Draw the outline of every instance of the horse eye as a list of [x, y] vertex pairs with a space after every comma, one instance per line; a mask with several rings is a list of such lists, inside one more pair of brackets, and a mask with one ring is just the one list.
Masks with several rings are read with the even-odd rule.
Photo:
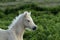
[[30, 20], [26, 20], [29, 22], [30, 22]]

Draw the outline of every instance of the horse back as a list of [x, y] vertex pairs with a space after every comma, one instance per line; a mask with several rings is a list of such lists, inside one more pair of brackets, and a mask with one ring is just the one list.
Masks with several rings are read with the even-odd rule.
[[6, 30], [0, 29], [0, 40], [7, 40], [8, 34]]

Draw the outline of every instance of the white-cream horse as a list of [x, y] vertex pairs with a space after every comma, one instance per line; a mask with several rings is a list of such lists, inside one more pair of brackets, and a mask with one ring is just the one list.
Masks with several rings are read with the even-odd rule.
[[33, 21], [30, 15], [31, 15], [31, 12], [25, 11], [24, 13], [16, 17], [17, 18], [13, 20], [12, 23], [7, 30], [0, 29], [0, 40], [23, 40], [23, 36], [25, 28], [29, 28], [35, 30], [36, 28], [36, 26]]

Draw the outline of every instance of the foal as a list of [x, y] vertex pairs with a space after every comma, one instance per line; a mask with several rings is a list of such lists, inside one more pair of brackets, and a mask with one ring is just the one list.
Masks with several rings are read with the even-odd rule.
[[31, 15], [31, 12], [29, 12], [25, 11], [24, 13], [16, 17], [17, 18], [13, 20], [11, 25], [10, 25], [8, 30], [2, 30], [1, 28], [0, 33], [0, 40], [23, 40], [23, 33], [24, 35], [25, 28], [29, 28], [35, 30], [36, 28], [36, 26], [33, 21], [30, 15]]

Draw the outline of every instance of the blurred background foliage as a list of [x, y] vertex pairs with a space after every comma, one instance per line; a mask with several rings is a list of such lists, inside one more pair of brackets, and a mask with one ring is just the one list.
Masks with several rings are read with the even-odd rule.
[[[37, 25], [37, 27], [38, 25], [37, 30], [33, 31], [30, 31], [26, 30], [24, 36], [24, 40], [60, 40], [60, 7], [59, 9], [60, 6], [52, 7], [38, 7], [37, 4], [36, 4], [30, 3], [32, 4], [26, 4], [22, 6], [18, 7], [20, 8], [13, 9], [9, 9], [7, 8], [4, 12], [0, 10], [0, 28], [5, 29], [9, 28], [8, 27], [11, 23], [14, 18], [25, 11], [31, 11], [32, 14], [31, 15], [34, 21]], [[20, 13], [17, 12], [21, 11], [20, 12]], [[0, 0], [1, 1], [3, 0]]]

